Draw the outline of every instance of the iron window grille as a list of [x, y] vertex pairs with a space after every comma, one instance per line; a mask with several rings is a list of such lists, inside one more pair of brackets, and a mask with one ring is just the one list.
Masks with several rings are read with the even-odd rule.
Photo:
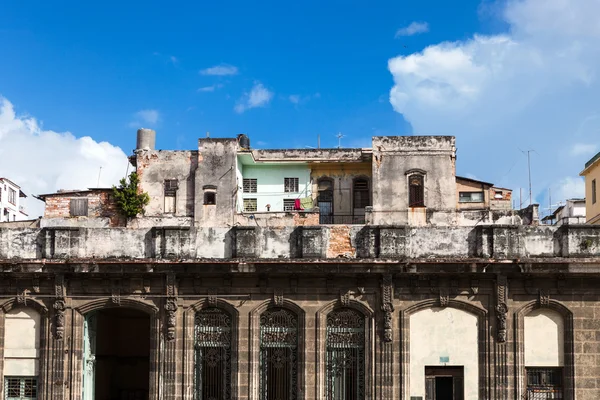
[[228, 400], [232, 399], [231, 386], [231, 343], [232, 321], [231, 316], [223, 310], [216, 308], [207, 308], [196, 313], [194, 329], [195, 333], [195, 372], [194, 376], [195, 400]]
[[563, 386], [562, 382], [563, 374], [562, 368], [526, 368], [527, 380], [527, 385], [526, 400], [546, 400], [563, 399]]
[[178, 180], [174, 179], [164, 180], [164, 195], [167, 196], [175, 196], [178, 188]]
[[37, 400], [37, 377], [5, 377], [5, 400]]
[[246, 193], [257, 193], [257, 179], [251, 178], [244, 178], [243, 181], [243, 192]]
[[294, 209], [295, 204], [295, 200], [293, 199], [284, 199], [283, 202], [283, 210], [286, 211], [293, 211]]
[[422, 175], [414, 175], [409, 176], [409, 207], [424, 207], [424, 180]]
[[299, 178], [284, 178], [284, 192], [289, 193], [294, 193], [299, 192]]
[[365, 400], [365, 320], [363, 315], [357, 311], [349, 308], [341, 308], [331, 312], [327, 317], [326, 356], [326, 400]]
[[257, 199], [255, 198], [251, 198], [249, 199], [243, 199], [243, 204], [245, 213], [246, 212], [256, 212], [257, 210]]
[[370, 205], [370, 201], [369, 184], [366, 179], [356, 179], [353, 186], [354, 208], [364, 208]]
[[294, 400], [298, 399], [298, 323], [297, 316], [290, 311], [282, 308], [272, 308], [264, 312], [260, 318], [260, 384], [259, 391], [261, 400], [277, 400], [281, 399]]

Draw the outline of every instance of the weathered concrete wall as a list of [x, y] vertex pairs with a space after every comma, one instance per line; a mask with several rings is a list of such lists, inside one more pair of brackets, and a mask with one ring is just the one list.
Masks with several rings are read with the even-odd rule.
[[406, 137], [373, 137], [373, 210], [377, 223], [407, 223], [402, 219], [409, 207], [408, 175], [413, 171], [421, 172], [424, 176], [424, 191], [425, 207], [437, 210], [446, 211], [456, 210], [455, 149], [455, 137], [435, 136], [408, 136]]
[[[231, 226], [235, 223], [236, 198], [238, 189], [236, 179], [238, 143], [236, 139], [215, 139], [205, 138], [199, 140], [198, 165], [195, 180], [195, 210], [194, 214], [195, 222], [200, 226]], [[207, 190], [216, 190], [216, 205], [204, 205], [204, 195]]]
[[319, 225], [319, 215], [318, 211], [302, 211], [280, 212], [262, 212], [239, 214], [241, 213], [236, 214], [236, 225], [249, 226], [270, 227], [293, 226], [310, 226]]
[[73, 258], [176, 258], [181, 259], [210, 258], [225, 259], [233, 257], [257, 259], [302, 258], [331, 259], [337, 258], [356, 259], [450, 259], [481, 258], [508, 259], [566, 257], [575, 258], [600, 258], [600, 228], [590, 226], [534, 227], [511, 226], [445, 227], [429, 227], [336, 225], [338, 226], [245, 226], [216, 228], [204, 227], [197, 228], [168, 226], [152, 228], [104, 228], [0, 229], [0, 259]]
[[150, 197], [150, 202], [146, 208], [146, 216], [161, 216], [165, 213], [164, 186], [165, 180], [177, 179], [178, 183], [178, 188], [176, 192], [175, 216], [193, 216], [195, 197], [195, 173], [197, 166], [198, 155], [197, 151], [178, 151], [136, 150], [135, 154], [137, 166], [137, 172], [140, 179], [140, 189], [148, 193]]
[[[311, 163], [309, 167], [311, 171], [312, 188], [313, 198], [316, 204], [318, 193], [318, 181], [322, 178], [331, 178], [333, 181], [333, 211], [335, 215], [353, 215], [353, 189], [354, 179], [359, 177], [368, 179], [370, 190], [372, 185], [371, 181], [372, 169], [371, 162], [363, 162], [361, 163]], [[372, 202], [372, 193], [369, 194]], [[365, 211], [360, 210], [359, 214]]]
[[284, 149], [262, 150], [252, 150], [252, 156], [257, 161], [292, 161], [296, 160], [301, 161], [320, 161], [331, 162], [335, 161], [356, 162], [363, 161], [371, 155], [366, 153], [361, 148], [350, 148], [348, 149], [312, 149], [308, 150], [304, 149]]

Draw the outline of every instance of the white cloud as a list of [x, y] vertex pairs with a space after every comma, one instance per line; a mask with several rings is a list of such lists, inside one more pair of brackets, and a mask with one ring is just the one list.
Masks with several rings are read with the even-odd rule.
[[294, 104], [298, 104], [300, 103], [301, 97], [300, 95], [290, 95], [289, 97], [289, 101]]
[[306, 103], [312, 99], [318, 99], [322, 96], [318, 92], [312, 95], [307, 95], [303, 96], [298, 94], [295, 94], [289, 95], [287, 99], [293, 104], [296, 105]]
[[[482, 178], [517, 190], [528, 186], [526, 158], [507, 175], [511, 160], [520, 155], [518, 148], [535, 149], [538, 154], [532, 157], [532, 179], [535, 196], [543, 200], [547, 188], [570, 177], [576, 177], [587, 158], [582, 156], [589, 148], [575, 147], [575, 143], [597, 143], [600, 139], [600, 120], [597, 116], [597, 105], [600, 101], [600, 49], [597, 45], [600, 35], [600, 25], [594, 21], [600, 13], [600, 2], [596, 0], [582, 0], [575, 2], [564, 0], [509, 0], [499, 15], [509, 25], [508, 33], [488, 36], [476, 35], [467, 41], [445, 42], [430, 46], [421, 52], [390, 59], [387, 65], [395, 80], [389, 98], [392, 107], [411, 123], [415, 134], [433, 134], [456, 135], [459, 152], [458, 169], [478, 170]], [[565, 186], [566, 190], [575, 186]]]
[[595, 144], [576, 143], [574, 144], [573, 144], [570, 150], [569, 154], [573, 156], [580, 156], [591, 155], [597, 152], [597, 145]]
[[565, 177], [560, 180], [551, 186], [551, 194], [553, 203], [557, 203], [553, 200], [555, 199], [558, 201], [563, 201], [567, 199], [578, 198], [585, 198], [585, 183], [583, 178], [577, 177]]
[[174, 56], [170, 56], [169, 58], [170, 60], [174, 65], [178, 63], [179, 62], [178, 58]]
[[[30, 218], [35, 218], [43, 213], [44, 204], [32, 197], [36, 195], [55, 192], [59, 189], [83, 189], [91, 187], [110, 187], [126, 174], [128, 163], [127, 156], [121, 149], [106, 142], [97, 142], [88, 136], [78, 138], [68, 132], [61, 133], [43, 129], [40, 123], [33, 117], [16, 115], [13, 105], [5, 98], [0, 97], [0, 175], [17, 183], [28, 196], [26, 203]], [[101, 166], [102, 170], [99, 183], [98, 176]]]
[[199, 88], [197, 91], [200, 92], [213, 92], [218, 89], [223, 87], [223, 84], [216, 84], [208, 86]]
[[409, 25], [398, 30], [395, 35], [396, 38], [403, 36], [411, 36], [422, 33], [425, 33], [429, 31], [429, 26], [427, 22], [418, 22], [414, 21]]
[[233, 109], [238, 113], [242, 113], [247, 110], [254, 108], [261, 107], [265, 106], [272, 100], [274, 93], [268, 90], [263, 84], [259, 82], [255, 82], [254, 85], [249, 93], [245, 93]]
[[234, 66], [226, 64], [222, 64], [220, 65], [214, 66], [200, 71], [200, 74], [205, 75], [223, 76], [236, 75], [238, 72], [238, 68]]
[[150, 127], [154, 127], [159, 122], [160, 118], [160, 114], [157, 110], [151, 109], [144, 110], [140, 110], [134, 114], [134, 120], [129, 123], [129, 126], [133, 128], [139, 128], [143, 125]]

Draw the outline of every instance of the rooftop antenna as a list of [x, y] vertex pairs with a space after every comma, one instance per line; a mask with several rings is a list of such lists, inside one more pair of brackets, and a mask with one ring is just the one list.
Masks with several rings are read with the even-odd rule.
[[98, 188], [99, 186], [100, 178], [101, 174], [102, 166], [100, 166], [99, 171], [99, 173], [96, 187]]
[[341, 138], [345, 137], [344, 136], [340, 131], [336, 136], [338, 139], [338, 149], [341, 148]]
[[529, 205], [533, 204], [532, 203], [532, 188], [531, 177], [530, 158], [530, 154], [533, 150], [534, 153], [536, 151], [534, 149], [530, 149], [525, 151], [519, 149], [523, 154], [527, 153], [528, 167], [529, 188]]

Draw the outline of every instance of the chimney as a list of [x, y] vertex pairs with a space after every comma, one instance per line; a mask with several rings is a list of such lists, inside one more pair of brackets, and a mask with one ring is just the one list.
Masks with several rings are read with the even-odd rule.
[[155, 150], [155, 144], [156, 132], [151, 129], [142, 128], [137, 130], [137, 141], [136, 150]]

